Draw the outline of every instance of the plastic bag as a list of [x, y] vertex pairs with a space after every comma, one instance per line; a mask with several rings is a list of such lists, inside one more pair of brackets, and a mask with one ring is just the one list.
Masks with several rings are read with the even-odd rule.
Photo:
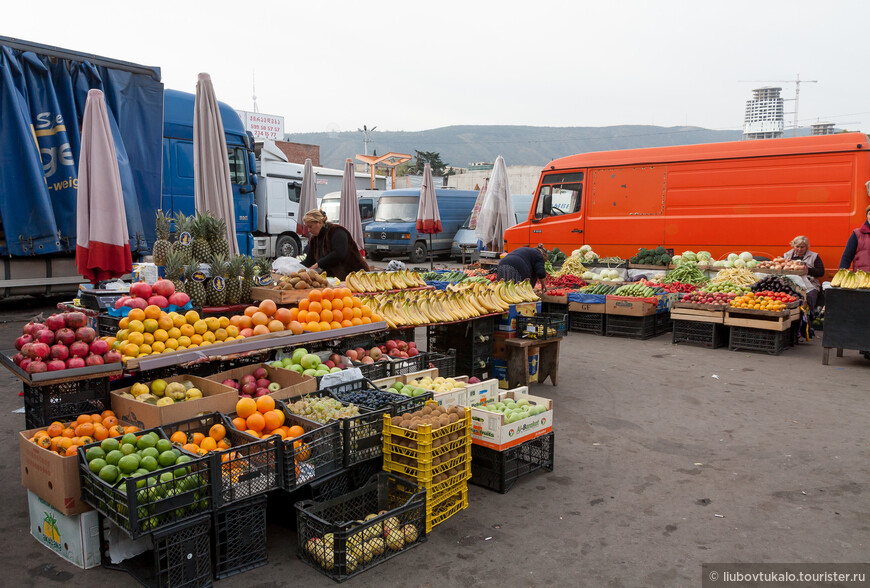
[[282, 275], [290, 275], [295, 273], [302, 269], [307, 269], [299, 260], [293, 257], [278, 257], [272, 264], [273, 271]]
[[401, 271], [406, 269], [406, 264], [398, 260], [391, 260], [386, 267], [386, 271]]
[[339, 372], [331, 373], [323, 376], [320, 382], [319, 389], [323, 389], [340, 384], [355, 381], [363, 378], [362, 371], [358, 368], [349, 368]]

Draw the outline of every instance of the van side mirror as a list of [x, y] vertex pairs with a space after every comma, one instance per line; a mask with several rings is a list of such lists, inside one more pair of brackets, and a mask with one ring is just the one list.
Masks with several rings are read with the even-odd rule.
[[540, 208], [541, 212], [536, 211], [535, 218], [541, 218], [545, 216], [548, 216], [552, 208], [552, 195], [548, 193], [541, 195], [542, 206]]

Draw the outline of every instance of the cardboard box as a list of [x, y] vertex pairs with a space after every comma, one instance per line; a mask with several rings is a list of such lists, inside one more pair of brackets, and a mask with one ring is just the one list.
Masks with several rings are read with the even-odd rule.
[[81, 500], [81, 491], [78, 456], [63, 457], [52, 451], [42, 448], [29, 440], [37, 431], [45, 430], [45, 426], [37, 429], [20, 432], [19, 438], [22, 485], [63, 515], [76, 515], [93, 509]]
[[533, 316], [541, 312], [542, 302], [529, 302], [527, 303], [511, 304], [507, 313], [498, 316], [495, 320], [495, 327], [497, 331], [512, 332], [516, 330], [516, 317], [521, 315], [524, 316]]
[[31, 535], [39, 542], [65, 560], [82, 569], [88, 569], [101, 565], [99, 538], [99, 515], [95, 510], [69, 516], [65, 515], [31, 491], [28, 491], [28, 498]]
[[548, 433], [552, 431], [553, 417], [553, 409], [552, 400], [527, 394], [527, 387], [523, 387], [501, 393], [498, 399], [512, 398], [517, 401], [524, 397], [533, 405], [544, 405], [547, 410], [543, 413], [510, 423], [506, 423], [502, 413], [485, 410], [483, 407], [472, 407], [472, 443], [499, 451], [518, 445], [526, 441]]
[[644, 316], [655, 315], [658, 301], [655, 297], [643, 298], [616, 296], [607, 296], [606, 305], [606, 314], [629, 316]]
[[493, 362], [492, 374], [494, 379], [497, 380], [499, 388], [503, 389], [507, 389], [509, 386], [507, 368], [507, 361], [502, 359], [494, 359]]
[[464, 387], [455, 389], [449, 392], [438, 393], [434, 394], [433, 399], [438, 405], [449, 406], [455, 405], [462, 406], [467, 406], [468, 398], [467, 388]]
[[112, 407], [118, 418], [142, 429], [146, 429], [191, 418], [203, 413], [220, 412], [228, 414], [234, 412], [239, 393], [234, 389], [219, 383], [224, 377], [217, 381], [193, 376], [175, 376], [164, 379], [168, 383], [189, 380], [203, 393], [203, 398], [181, 402], [164, 406], [158, 406], [133, 399], [121, 397], [121, 393], [130, 392], [130, 387], [110, 392]]
[[490, 402], [497, 400], [499, 392], [499, 384], [498, 380], [493, 378], [474, 384], [469, 384], [466, 388], [467, 398], [467, 402], [466, 406], [483, 406]]
[[428, 376], [433, 379], [437, 378], [439, 375], [438, 368], [430, 368], [398, 376], [404, 385], [412, 380], [418, 380]]
[[569, 311], [574, 312], [596, 313], [600, 314], [606, 312], [606, 302], [598, 303], [591, 303], [569, 302]]
[[[317, 390], [317, 378], [300, 374], [292, 370], [280, 368], [274, 368], [265, 363], [244, 366], [209, 376], [205, 379], [219, 383], [227, 379], [239, 379], [244, 376], [253, 373], [258, 367], [264, 367], [269, 373], [268, 379], [281, 385], [280, 389], [268, 395], [276, 399], [284, 400], [288, 398], [294, 398], [313, 393]], [[235, 405], [230, 412], [235, 410]]]
[[501, 332], [497, 331], [494, 333], [493, 344], [493, 357], [496, 359], [507, 359], [506, 340], [512, 338], [516, 338], [517, 334], [516, 331], [510, 332]]

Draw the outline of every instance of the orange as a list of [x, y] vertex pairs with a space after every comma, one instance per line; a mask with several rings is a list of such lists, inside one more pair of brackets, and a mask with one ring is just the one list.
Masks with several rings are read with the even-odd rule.
[[361, 318], [362, 316], [362, 312], [360, 307], [355, 306], [355, 307], [351, 309], [353, 314], [353, 317], [357, 318]]
[[153, 340], [156, 342], [164, 342], [170, 337], [167, 331], [161, 328], [156, 330], [153, 334]]
[[264, 415], [265, 425], [268, 430], [273, 431], [279, 427], [284, 423], [285, 417], [284, 413], [278, 410], [270, 410], [262, 414]]
[[352, 303], [354, 307], [358, 308], [362, 306], [362, 302], [360, 298], [353, 296], [352, 299]]
[[340, 322], [336, 321], [332, 321], [330, 324], [330, 329], [338, 329], [342, 328], [342, 326]]
[[[201, 336], [203, 342], [210, 343], [214, 343], [216, 340], [215, 333], [211, 331], [208, 331]], [[238, 330], [237, 327], [230, 325], [227, 329], [233, 329]]]
[[153, 334], [148, 332], [143, 333], [143, 338], [144, 344], [150, 345], [153, 344], [154, 340], [155, 340]]
[[297, 320], [301, 323], [304, 324], [308, 322], [307, 318], [308, 314], [308, 310], [300, 310], [297, 316]]
[[241, 417], [237, 417], [232, 420], [232, 421], [236, 429], [240, 430], [244, 430], [247, 428], [245, 419]]
[[128, 318], [132, 321], [143, 321], [146, 317], [144, 309], [132, 308], [128, 314]]
[[231, 318], [230, 316], [229, 323], [227, 324], [238, 327], [241, 317], [238, 315], [233, 315]]
[[310, 450], [309, 446], [301, 441], [296, 441], [294, 444], [294, 448], [296, 455], [296, 459], [300, 461], [306, 461], [310, 456]]
[[163, 344], [165, 344], [165, 348], [171, 351], [177, 349], [179, 344], [177, 338], [170, 338]]
[[320, 317], [321, 321], [330, 322], [333, 320], [333, 313], [330, 309], [325, 309], [320, 312]]
[[210, 428], [209, 432], [209, 436], [216, 441], [221, 441], [226, 435], [226, 431], [225, 427], [221, 424], [215, 424]]
[[320, 326], [320, 330], [322, 331], [326, 331], [331, 329], [330, 323], [325, 321], [321, 321], [319, 324]]
[[257, 411], [257, 402], [252, 398], [241, 398], [237, 401], [236, 408], [236, 412], [239, 418], [245, 419]]
[[248, 429], [260, 432], [265, 428], [265, 420], [262, 414], [255, 412], [246, 418], [246, 421]]
[[179, 329], [182, 336], [190, 337], [196, 333], [195, 327], [191, 324], [183, 324]]
[[319, 322], [310, 321], [312, 322], [307, 323], [305, 327], [305, 329], [311, 332], [319, 332], [320, 330]]
[[282, 428], [277, 428], [270, 432], [272, 433], [269, 434], [279, 435], [282, 439], [286, 438], [286, 431]]
[[[292, 319], [292, 314], [290, 309], [284, 308], [278, 308], [274, 314], [275, 319], [280, 321], [285, 324], [290, 322]], [[298, 315], [298, 308], [297, 313]]]
[[[233, 325], [229, 325], [225, 328], [228, 337], [237, 337], [240, 332], [238, 327]], [[212, 343], [214, 338], [212, 334]], [[209, 339], [205, 336], [206, 340]], [[209, 335], [210, 333], [205, 334]]]
[[348, 294], [342, 298], [343, 307], [348, 308], [353, 307], [353, 298]]
[[343, 301], [341, 298], [336, 298], [331, 301], [332, 306], [332, 310], [335, 311], [342, 310], [344, 306]]
[[268, 316], [262, 312], [258, 311], [251, 317], [254, 325], [266, 325], [269, 320]]
[[363, 318], [362, 316], [361, 323], [364, 324], [368, 324], [372, 323], [371, 318], [364, 316]]
[[355, 326], [362, 325], [362, 319], [358, 317], [354, 317], [351, 321], [352, 326]]
[[195, 333], [201, 335], [209, 330], [208, 323], [204, 320], [200, 319], [200, 320], [195, 321], [193, 325], [193, 329]]
[[318, 289], [314, 289], [309, 293], [308, 298], [310, 302], [319, 302], [322, 298], [322, 291]]
[[258, 438], [260, 437], [260, 433], [256, 431], [252, 430], [249, 429], [244, 431], [245, 433], [253, 436]]
[[101, 414], [101, 418], [105, 419], [108, 417], [115, 417], [115, 413], [111, 410], [104, 410]]
[[255, 335], [262, 335], [270, 333], [269, 328], [265, 325], [256, 325], [253, 330], [252, 334]]
[[[209, 317], [205, 319], [206, 330], [211, 331], [215, 331], [219, 328], [225, 327], [226, 325], [221, 325], [221, 320], [217, 317]], [[230, 324], [227, 319], [227, 325]], [[225, 319], [227, 317], [220, 317]]]
[[139, 346], [139, 356], [147, 355], [151, 354], [153, 350], [151, 346], [147, 344], [143, 344]]
[[188, 440], [187, 435], [181, 431], [177, 431], [170, 436], [170, 442], [183, 446], [187, 444]]
[[353, 310], [353, 306], [351, 305], [345, 305], [345, 306], [342, 311], [344, 321], [345, 320], [349, 320], [353, 318], [354, 316]]
[[110, 428], [118, 424], [118, 419], [112, 414], [106, 416], [104, 412], [102, 423], [106, 428]]
[[130, 320], [129, 315], [128, 317], [124, 317], [120, 319], [118, 324], [119, 328], [119, 329], [124, 330], [128, 328]]
[[174, 326], [172, 318], [164, 313], [157, 319], [159, 329], [165, 330], [166, 331]]
[[322, 300], [320, 304], [321, 304], [323, 309], [326, 310], [332, 310], [332, 304], [330, 300]]
[[261, 413], [264, 413], [275, 409], [275, 400], [271, 396], [265, 395], [266, 396], [261, 396], [256, 399], [257, 410]]
[[353, 326], [352, 322], [350, 320], [346, 319], [345, 318], [342, 322], [341, 320], [341, 326], [346, 328], [347, 327]]
[[310, 302], [308, 298], [303, 298], [297, 303], [299, 311], [304, 311], [308, 310], [309, 305], [309, 301]]
[[205, 437], [202, 441], [200, 445], [200, 449], [207, 451], [213, 451], [217, 449], [217, 442], [214, 438], [210, 437]]
[[299, 319], [298, 318], [298, 317], [300, 310], [299, 308], [291, 308], [293, 309], [289, 309], [289, 314], [290, 313], [288, 322]]
[[165, 343], [159, 341], [155, 341], [152, 345], [152, 353], [162, 353], [166, 350], [166, 346]]
[[191, 343], [191, 345], [198, 345], [202, 344], [203, 340], [203, 336], [199, 334], [195, 334], [190, 337]]
[[254, 313], [258, 311], [260, 309], [256, 306], [247, 306], [244, 312], [245, 316], [250, 317], [252, 317]]
[[304, 429], [298, 425], [294, 425], [289, 428], [288, 433], [288, 437], [295, 438], [300, 436], [305, 433]]
[[179, 328], [183, 325], [187, 323], [184, 316], [185, 315], [177, 314], [176, 315], [172, 317], [174, 327]]
[[318, 313], [310, 311], [307, 313], [306, 320], [307, 323], [316, 322], [320, 322], [320, 318], [319, 313]]
[[231, 323], [230, 324], [230, 319], [225, 316], [221, 316], [217, 318], [218, 323], [217, 324], [217, 328], [224, 328], [228, 327]]
[[274, 315], [277, 309], [276, 303], [272, 300], [267, 300], [262, 301], [259, 306], [259, 311], [263, 313], [268, 316]]
[[200, 319], [199, 313], [193, 310], [189, 310], [184, 315], [185, 320], [188, 324], [192, 324]]
[[308, 308], [309, 312], [320, 313], [323, 308], [323, 307], [320, 302], [316, 301], [311, 301]]
[[240, 331], [239, 337], [250, 337], [254, 335], [253, 329], [249, 328], [245, 328]]
[[301, 334], [304, 330], [302, 324], [299, 322], [294, 320], [289, 323], [288, 327], [291, 332], [295, 335]]
[[334, 298], [335, 294], [335, 291], [331, 288], [324, 288], [321, 292], [321, 296], [323, 301], [330, 301]]
[[346, 287], [344, 287], [340, 289], [339, 295], [343, 298], [352, 296], [352, 293], [350, 289]]
[[181, 330], [177, 327], [171, 327], [167, 332], [168, 339], [176, 339], [182, 335]]
[[144, 310], [145, 318], [150, 319], [158, 319], [163, 311], [156, 305], [148, 305]]
[[363, 317], [371, 317], [372, 313], [372, 312], [371, 308], [367, 305], [363, 305], [360, 309]]
[[280, 320], [274, 319], [269, 322], [267, 326], [270, 332], [279, 332], [284, 330], [284, 323]]
[[136, 333], [140, 333], [140, 334], [145, 332], [145, 327], [143, 322], [136, 320], [131, 320], [128, 326], [128, 330], [130, 334]]
[[181, 347], [186, 348], [190, 346], [191, 342], [190, 337], [185, 335], [183, 335], [177, 339], [178, 345], [178, 347]]

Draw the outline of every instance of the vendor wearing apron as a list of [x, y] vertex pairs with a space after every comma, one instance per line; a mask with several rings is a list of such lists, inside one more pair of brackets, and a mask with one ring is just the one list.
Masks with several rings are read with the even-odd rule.
[[799, 260], [804, 262], [808, 269], [808, 274], [807, 279], [813, 287], [808, 289], [806, 295], [808, 307], [812, 311], [817, 305], [821, 287], [818, 279], [824, 275], [825, 271], [824, 265], [818, 254], [809, 250], [809, 243], [807, 237], [801, 235], [794, 238], [791, 242], [792, 249], [782, 255], [785, 260]]

